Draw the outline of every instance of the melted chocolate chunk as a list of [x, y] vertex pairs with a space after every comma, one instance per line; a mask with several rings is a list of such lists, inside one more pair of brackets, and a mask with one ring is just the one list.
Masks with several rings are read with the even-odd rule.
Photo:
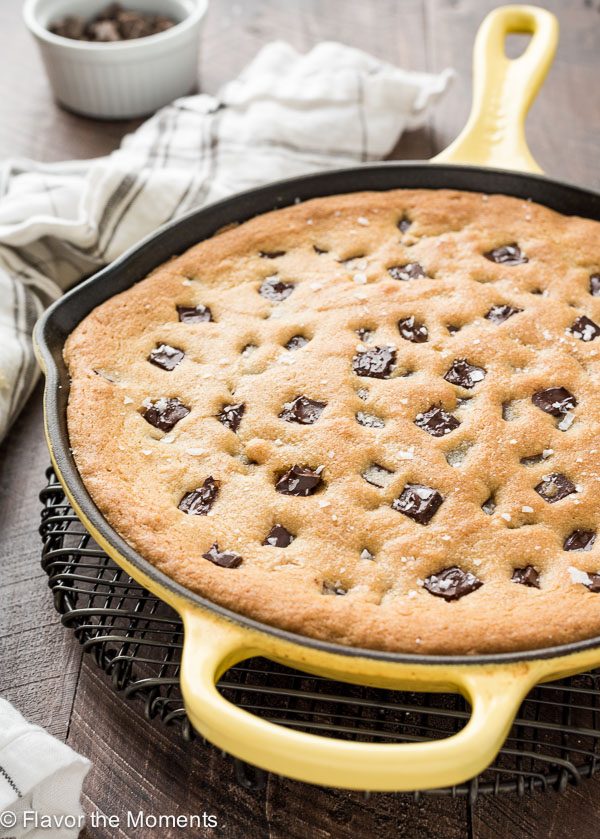
[[286, 251], [277, 250], [275, 251], [260, 251], [260, 257], [270, 259], [275, 259], [285, 255]]
[[282, 281], [276, 276], [272, 276], [265, 279], [259, 289], [259, 294], [263, 297], [273, 302], [282, 302], [290, 296], [294, 290], [294, 285]]
[[554, 503], [563, 499], [576, 491], [575, 485], [563, 473], [552, 473], [547, 475], [543, 476], [542, 481], [534, 487], [535, 491], [548, 503]]
[[446, 327], [449, 333], [453, 335], [459, 332], [462, 327], [458, 325], [453, 325], [451, 324]]
[[177, 310], [180, 322], [188, 324], [192, 324], [204, 322], [210, 322], [213, 320], [210, 308], [199, 303], [197, 306], [189, 306], [177, 305]]
[[314, 494], [322, 483], [321, 475], [324, 467], [320, 466], [315, 470], [308, 468], [310, 467], [294, 465], [291, 469], [282, 475], [277, 482], [275, 487], [277, 492], [287, 495], [305, 497]]
[[245, 410], [245, 403], [237, 403], [239, 404], [225, 405], [217, 416], [217, 419], [226, 427], [234, 432], [238, 430], [241, 420]]
[[428, 341], [428, 329], [424, 324], [416, 320], [414, 316], [398, 320], [398, 327], [400, 334], [404, 339], [414, 343], [423, 343]]
[[595, 593], [600, 592], [600, 573], [591, 572], [593, 573], [588, 573], [588, 583], [583, 584], [590, 590]]
[[460, 423], [454, 416], [448, 413], [440, 406], [433, 405], [427, 412], [418, 414], [415, 419], [415, 424], [419, 427], [435, 437], [441, 437], [450, 433], [454, 430], [459, 427]]
[[284, 548], [288, 547], [291, 544], [295, 537], [281, 524], [274, 524], [264, 540], [263, 545]]
[[285, 348], [290, 351], [294, 351], [299, 349], [303, 347], [309, 343], [309, 339], [301, 335], [297, 335], [291, 337], [287, 343], [285, 344]]
[[403, 233], [407, 232], [412, 225], [412, 221], [408, 217], [404, 215], [399, 221], [397, 225], [398, 229]]
[[208, 476], [201, 486], [185, 494], [178, 505], [178, 509], [189, 515], [207, 515], [211, 508], [218, 494], [219, 488], [219, 482], [214, 480], [212, 476]]
[[589, 290], [591, 295], [596, 297], [600, 297], [600, 273], [590, 274], [589, 283]]
[[178, 398], [167, 398], [163, 397], [149, 404], [141, 414], [147, 422], [153, 426], [163, 431], [168, 432], [182, 419], [190, 413], [190, 409], [185, 406]]
[[571, 334], [585, 342], [590, 342], [600, 335], [600, 327], [592, 320], [584, 315], [576, 319], [570, 328]]
[[485, 318], [498, 325], [502, 323], [511, 317], [523, 311], [522, 309], [506, 304], [499, 304], [492, 306], [485, 316]]
[[441, 597], [448, 602], [457, 600], [481, 587], [484, 583], [470, 572], [466, 572], [457, 566], [453, 566], [445, 569], [437, 574], [433, 574], [424, 580], [424, 588], [431, 594], [438, 597]]
[[353, 361], [353, 370], [359, 376], [369, 377], [382, 379], [389, 378], [396, 365], [396, 350], [392, 347], [380, 347], [376, 346], [354, 356]]
[[429, 276], [421, 265], [415, 262], [392, 266], [388, 270], [389, 275], [395, 280], [404, 281], [408, 281], [414, 279], [429, 278]]
[[438, 491], [432, 488], [426, 486], [415, 484], [407, 484], [398, 498], [394, 500], [391, 506], [397, 511], [402, 513], [422, 525], [427, 525], [442, 504], [444, 499]]
[[566, 551], [590, 551], [596, 539], [596, 531], [580, 530], [575, 530], [567, 537], [562, 548]]
[[385, 426], [384, 420], [376, 416], [360, 411], [355, 414], [355, 416], [358, 423], [363, 426], [373, 428], [381, 428]]
[[449, 383], [460, 386], [467, 389], [472, 389], [475, 385], [483, 380], [486, 374], [485, 369], [471, 365], [466, 359], [463, 358], [455, 360], [443, 378]]
[[152, 350], [147, 360], [156, 366], [166, 371], [171, 371], [184, 359], [185, 354], [182, 350], [166, 344], [161, 344]]
[[516, 243], [506, 245], [496, 248], [483, 254], [490, 261], [500, 264], [511, 266], [523, 264], [528, 262], [528, 257], [523, 254], [520, 248]]
[[301, 394], [291, 402], [285, 403], [279, 417], [288, 422], [294, 422], [299, 424], [308, 425], [316, 423], [320, 417], [327, 403], [317, 401], [309, 398]]
[[561, 417], [577, 405], [577, 401], [573, 395], [564, 387], [552, 387], [537, 392], [532, 395], [532, 403], [545, 412], [556, 417]]
[[241, 565], [243, 560], [241, 556], [233, 552], [224, 551], [220, 551], [216, 542], [210, 548], [207, 552], [202, 554], [202, 557], [210, 561], [219, 567], [228, 568], [235, 568]]
[[528, 565], [524, 567], [514, 568], [511, 580], [516, 583], [539, 589], [540, 587], [538, 571], [531, 565]]

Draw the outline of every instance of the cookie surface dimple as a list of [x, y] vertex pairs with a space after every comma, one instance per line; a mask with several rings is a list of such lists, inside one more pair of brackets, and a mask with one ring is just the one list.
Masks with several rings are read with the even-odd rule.
[[372, 428], [383, 428], [385, 425], [385, 421], [381, 418], [371, 414], [362, 411], [358, 411], [355, 416], [358, 423], [362, 426]]
[[213, 320], [210, 308], [201, 304], [193, 306], [177, 305], [176, 308], [180, 322], [188, 324], [193, 324], [209, 322]]
[[484, 255], [488, 260], [503, 265], [513, 266], [528, 263], [528, 258], [522, 251], [518, 244], [514, 243], [506, 245], [488, 251]]
[[294, 290], [293, 284], [283, 282], [276, 276], [272, 276], [265, 279], [259, 288], [259, 294], [267, 300], [277, 303], [282, 302], [290, 296]]
[[503, 323], [510, 318], [523, 311], [523, 309], [506, 304], [498, 304], [491, 307], [484, 317], [493, 323], [498, 325]]
[[405, 282], [426, 278], [428, 278], [428, 275], [423, 267], [420, 263], [412, 262], [391, 266], [388, 270], [389, 275], [394, 279]]
[[531, 565], [528, 565], [524, 567], [518, 567], [514, 569], [511, 579], [513, 582], [530, 587], [540, 589], [540, 580], [538, 571]]
[[285, 344], [285, 348], [290, 351], [294, 351], [300, 349], [308, 344], [309, 340], [305, 336], [301, 335], [295, 335], [290, 338]]

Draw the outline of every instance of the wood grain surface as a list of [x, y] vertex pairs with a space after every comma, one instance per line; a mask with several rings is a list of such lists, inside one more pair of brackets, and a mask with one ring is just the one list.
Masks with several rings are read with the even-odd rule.
[[[207, 812], [217, 817], [218, 828], [192, 834], [238, 839], [366, 839], [372, 837], [415, 839], [595, 839], [600, 833], [600, 778], [557, 793], [479, 799], [472, 804], [462, 799], [430, 797], [416, 801], [409, 795], [370, 795], [316, 788], [273, 776], [262, 793], [250, 793], [236, 784], [231, 761], [209, 746], [184, 743], [176, 731], [144, 718], [141, 704], [129, 703], [111, 690], [107, 680], [58, 622], [39, 562], [38, 499], [48, 459], [42, 434], [41, 391], [38, 387], [0, 452], [0, 691], [33, 721], [39, 723], [94, 761], [84, 789], [85, 810], [123, 816], [129, 810], [171, 815]], [[304, 50], [322, 39], [335, 39], [366, 50], [386, 60], [417, 71], [455, 67], [457, 79], [425, 129], [403, 137], [393, 156], [401, 158], [427, 158], [457, 134], [468, 112], [471, 80], [471, 49], [476, 30], [485, 13], [499, 3], [478, 0], [212, 0], [201, 43], [199, 86], [210, 93], [241, 69], [263, 44], [279, 37]], [[598, 142], [600, 131], [600, 0], [545, 0], [562, 22], [559, 52], [544, 89], [527, 122], [531, 149], [549, 175], [600, 189]], [[136, 123], [94, 122], [66, 113], [54, 105], [39, 57], [20, 19], [20, 2], [0, 0], [0, 157], [30, 157], [46, 161], [106, 155]], [[89, 838], [166, 839], [192, 835], [189, 831], [88, 827], [81, 834]]]

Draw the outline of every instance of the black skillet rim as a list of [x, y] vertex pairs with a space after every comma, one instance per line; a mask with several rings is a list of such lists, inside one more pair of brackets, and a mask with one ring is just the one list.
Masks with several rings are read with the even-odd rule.
[[543, 176], [464, 165], [390, 161], [353, 168], [333, 170], [279, 181], [240, 193], [195, 211], [155, 231], [107, 266], [57, 300], [40, 318], [34, 330], [34, 342], [45, 372], [44, 405], [48, 438], [58, 469], [85, 517], [118, 553], [156, 583], [190, 602], [243, 627], [271, 635], [284, 641], [332, 654], [416, 665], [483, 665], [522, 662], [565, 656], [600, 646], [600, 636], [553, 647], [507, 653], [445, 656], [401, 653], [352, 647], [311, 638], [274, 627], [222, 607], [174, 582], [129, 546], [102, 516], [85, 487], [70, 452], [65, 414], [70, 381], [61, 355], [65, 339], [75, 326], [96, 306], [145, 277], [152, 269], [227, 225], [244, 221], [256, 215], [316, 197], [362, 191], [384, 191], [397, 188], [450, 189], [509, 195], [542, 204], [566, 215], [578, 215], [600, 221], [600, 194]]

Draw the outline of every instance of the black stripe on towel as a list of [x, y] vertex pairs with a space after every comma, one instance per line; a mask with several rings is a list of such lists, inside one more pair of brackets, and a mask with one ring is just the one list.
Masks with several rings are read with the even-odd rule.
[[20, 799], [22, 796], [22, 794], [14, 781], [7, 771], [0, 765], [0, 775], [5, 778], [5, 779], [9, 785], [17, 795]]

